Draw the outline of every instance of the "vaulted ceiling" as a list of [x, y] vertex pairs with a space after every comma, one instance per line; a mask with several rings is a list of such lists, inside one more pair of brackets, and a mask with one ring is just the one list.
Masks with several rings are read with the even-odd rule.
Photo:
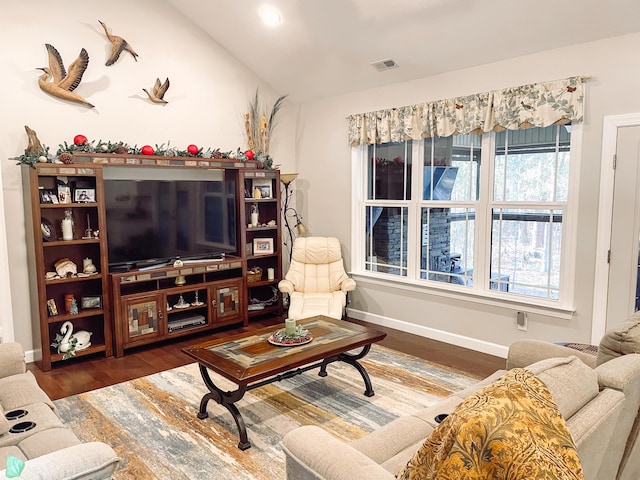
[[[640, 31], [640, 1], [634, 0], [288, 0], [166, 0], [277, 91], [297, 102], [341, 94], [424, 77], [551, 49]], [[283, 21], [279, 27], [264, 27], [258, 16], [258, 7], [266, 3], [272, 4], [282, 13]], [[392, 58], [399, 67], [377, 72], [371, 63]]]

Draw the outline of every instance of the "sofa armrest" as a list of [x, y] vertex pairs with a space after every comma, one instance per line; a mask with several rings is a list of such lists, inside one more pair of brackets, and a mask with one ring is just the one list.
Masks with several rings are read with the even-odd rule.
[[604, 363], [598, 366], [595, 370], [598, 376], [598, 380], [601, 388], [609, 387], [623, 392], [626, 394], [632, 393], [629, 389], [637, 389], [639, 393], [635, 394], [640, 398], [640, 354], [627, 354]]
[[310, 425], [297, 428], [285, 435], [280, 443], [286, 456], [287, 480], [395, 480], [395, 476], [389, 472], [362, 453], [334, 437], [320, 427]]
[[278, 284], [278, 288], [280, 292], [285, 293], [291, 295], [294, 291], [294, 286], [292, 281], [286, 279], [282, 279]]
[[596, 367], [596, 357], [577, 350], [560, 345], [538, 340], [531, 340], [527, 339], [514, 342], [509, 348], [506, 366], [507, 370], [514, 368], [523, 368], [539, 361], [551, 358], [561, 357], [576, 356], [583, 362], [592, 368]]
[[[70, 479], [79, 480], [94, 480], [110, 478], [117, 467], [120, 460], [113, 449], [105, 443], [99, 442], [87, 442], [58, 450], [26, 461], [24, 468], [20, 476], [20, 480], [66, 480]], [[6, 478], [6, 470], [0, 470], [0, 478]]]
[[24, 356], [24, 352], [20, 344], [13, 342], [6, 343], [0, 343], [0, 378], [4, 378], [12, 375], [24, 373], [26, 372], [26, 365]]
[[356, 284], [355, 280], [351, 278], [348, 278], [341, 282], [341, 283], [340, 287], [341, 291], [346, 293], [347, 292], [355, 290], [356, 286]]

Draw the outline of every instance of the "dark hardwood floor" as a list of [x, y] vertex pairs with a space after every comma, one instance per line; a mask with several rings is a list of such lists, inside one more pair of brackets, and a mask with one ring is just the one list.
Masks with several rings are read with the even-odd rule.
[[[51, 371], [43, 372], [33, 363], [28, 364], [28, 369], [34, 373], [39, 384], [53, 400], [114, 384], [184, 365], [193, 361], [180, 350], [184, 347], [211, 338], [218, 338], [245, 331], [241, 328], [235, 328], [184, 337], [179, 341], [173, 341], [127, 350], [124, 357], [119, 358], [96, 355], [79, 358], [64, 364], [55, 364]], [[387, 336], [380, 344], [389, 348], [461, 370], [479, 378], [485, 377], [499, 369], [504, 368], [505, 360], [500, 358], [418, 336], [356, 320], [351, 321], [387, 332]], [[263, 320], [253, 320], [248, 328], [256, 329], [282, 322], [278, 318], [273, 317]]]

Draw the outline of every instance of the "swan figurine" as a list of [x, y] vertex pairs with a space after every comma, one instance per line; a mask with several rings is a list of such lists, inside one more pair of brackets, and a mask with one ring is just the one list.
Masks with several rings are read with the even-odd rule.
[[[61, 327], [60, 332], [64, 336], [60, 342], [58, 349], [60, 353], [66, 353], [70, 350], [77, 352], [88, 348], [91, 344], [90, 338], [93, 333], [83, 330], [73, 333], [73, 324], [69, 321], [65, 321]], [[73, 348], [72, 341], [74, 338], [78, 341]]]

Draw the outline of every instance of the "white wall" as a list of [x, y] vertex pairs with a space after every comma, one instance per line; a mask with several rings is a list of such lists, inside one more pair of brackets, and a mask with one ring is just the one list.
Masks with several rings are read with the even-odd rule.
[[[64, 2], [33, 0], [18, 2], [0, 0], [0, 42], [3, 46], [0, 62], [3, 90], [2, 114], [0, 118], [0, 162], [7, 234], [9, 275], [0, 267], [0, 288], [7, 293], [4, 283], [10, 281], [15, 337], [29, 352], [33, 347], [29, 303], [21, 168], [7, 158], [21, 155], [28, 144], [24, 124], [36, 130], [40, 141], [55, 151], [65, 141], [70, 144], [74, 136], [80, 132], [92, 140], [124, 141], [132, 146], [167, 144], [184, 149], [189, 143], [228, 151], [246, 147], [243, 118], [249, 100], [258, 86], [270, 106], [280, 93], [272, 90], [228, 53], [163, 1], [151, 0], [126, 1], [68, 0]], [[90, 109], [50, 97], [39, 89], [37, 82], [40, 72], [35, 68], [47, 66], [45, 42], [57, 47], [67, 68], [84, 46], [90, 57], [89, 67], [76, 91], [97, 107]], [[293, 123], [288, 117], [294, 115], [294, 107], [288, 104], [283, 110], [272, 144], [272, 155], [284, 170], [293, 170]], [[140, 55], [136, 63], [128, 53], [123, 53], [115, 66], [104, 66], [109, 46], [98, 20], [104, 21], [112, 33], [124, 37]], [[141, 88], [150, 88], [157, 78], [170, 78], [171, 86], [165, 97], [169, 102], [166, 106], [150, 104]], [[0, 241], [0, 260], [6, 261]]]
[[569, 320], [529, 313], [528, 332], [517, 331], [515, 320], [516, 309], [491, 307], [435, 295], [427, 289], [416, 292], [408, 292], [390, 285], [376, 285], [358, 277], [358, 287], [352, 296], [352, 314], [377, 322], [493, 353], [504, 354], [507, 346], [519, 338], [536, 338], [551, 341], [571, 341], [589, 343], [591, 330], [602, 124], [604, 116], [640, 111], [640, 97], [637, 80], [640, 76], [640, 35], [636, 34], [541, 53], [413, 81], [304, 104], [301, 109], [296, 149], [300, 178], [307, 180], [308, 207], [304, 212], [312, 233], [337, 235], [347, 253], [350, 248], [350, 149], [348, 145], [346, 117], [351, 114], [482, 92], [505, 87], [552, 80], [575, 75], [592, 75], [586, 86], [586, 112], [580, 176], [580, 195], [576, 281], [576, 314]]

